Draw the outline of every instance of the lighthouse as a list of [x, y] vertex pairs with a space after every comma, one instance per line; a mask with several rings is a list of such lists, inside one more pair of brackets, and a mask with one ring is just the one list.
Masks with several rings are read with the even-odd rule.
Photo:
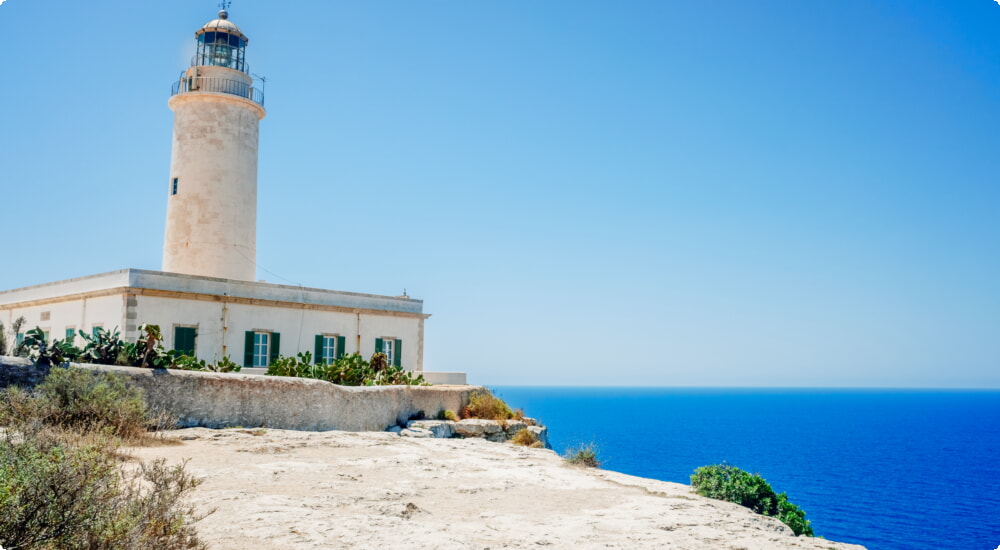
[[224, 8], [217, 17], [195, 32], [197, 48], [190, 66], [174, 85], [168, 105], [174, 113], [174, 123], [162, 268], [165, 272], [248, 281], [255, 280], [256, 253], [257, 177], [259, 121], [265, 117], [263, 93], [255, 87], [246, 58], [248, 38], [230, 19]]
[[171, 165], [167, 188], [167, 214], [162, 270], [125, 269], [11, 290], [0, 289], [0, 319], [7, 327], [23, 316], [27, 327], [38, 327], [45, 333], [79, 346], [86, 335], [119, 330], [123, 339], [137, 343], [144, 323], [161, 327], [163, 347], [212, 363], [226, 359], [243, 366], [243, 372], [262, 374], [274, 360], [310, 352], [317, 362], [329, 363], [354, 352], [368, 358], [375, 352], [384, 353], [391, 364], [422, 374], [433, 384], [466, 384], [464, 372], [428, 372], [423, 369], [425, 321], [431, 316], [423, 312], [423, 302], [405, 294], [390, 296], [256, 281], [256, 241], [258, 129], [265, 114], [263, 92], [255, 87], [246, 56], [248, 37], [230, 20], [224, 4], [219, 16], [195, 31], [196, 51], [191, 63], [174, 83], [168, 104], [174, 113]]

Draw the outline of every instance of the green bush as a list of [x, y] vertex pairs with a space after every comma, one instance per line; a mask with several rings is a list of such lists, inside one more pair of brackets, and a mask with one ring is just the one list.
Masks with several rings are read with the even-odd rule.
[[7, 548], [104, 550], [153, 548], [173, 550], [206, 548], [198, 539], [191, 523], [200, 519], [182, 500], [200, 483], [185, 472], [183, 466], [167, 467], [162, 460], [125, 471], [121, 468], [116, 440], [100, 436], [86, 436], [49, 428], [34, 427], [26, 430], [10, 430], [0, 437], [0, 540]]
[[0, 435], [0, 543], [9, 548], [96, 550], [161, 548], [171, 550], [203, 548], [190, 524], [200, 518], [182, 501], [199, 483], [180, 466], [168, 467], [161, 461], [135, 468], [122, 468], [121, 442], [137, 443], [153, 421], [143, 399], [143, 393], [120, 375], [78, 369], [53, 367], [44, 381], [30, 391], [10, 387], [0, 392], [0, 424], [7, 427]]
[[305, 352], [293, 357], [279, 357], [268, 366], [267, 375], [309, 378], [328, 381], [335, 384], [347, 386], [406, 385], [428, 385], [420, 374], [416, 375], [399, 367], [384, 364], [384, 358], [381, 362], [378, 356], [383, 354], [373, 354], [374, 365], [366, 361], [357, 353], [343, 356], [328, 364], [314, 362], [311, 352]]
[[33, 426], [49, 426], [85, 432], [107, 432], [114, 436], [131, 441], [137, 440], [144, 436], [153, 419], [145, 402], [143, 391], [119, 375], [82, 369], [53, 367], [45, 379], [29, 393], [16, 387], [10, 387], [0, 391], [0, 423], [19, 429], [29, 429]]
[[691, 478], [691, 485], [699, 495], [735, 503], [767, 516], [775, 517], [790, 527], [796, 535], [814, 536], [809, 520], [805, 519], [805, 512], [796, 505], [788, 501], [785, 493], [776, 494], [768, 482], [758, 474], [752, 474], [732, 465], [724, 463], [697, 468]]
[[564, 460], [571, 465], [598, 468], [601, 466], [596, 446], [592, 443], [588, 443], [567, 450], [564, 456]]

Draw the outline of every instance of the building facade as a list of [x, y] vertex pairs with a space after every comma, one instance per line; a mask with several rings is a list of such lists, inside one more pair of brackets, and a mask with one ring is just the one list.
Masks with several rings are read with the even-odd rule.
[[365, 358], [378, 351], [386, 353], [391, 363], [413, 371], [423, 371], [423, 329], [428, 315], [422, 313], [422, 301], [403, 296], [393, 297], [130, 269], [0, 292], [0, 318], [7, 326], [23, 315], [26, 329], [39, 327], [53, 339], [71, 338], [77, 345], [84, 344], [79, 332], [93, 333], [96, 327], [120, 331], [124, 339], [136, 341], [139, 326], [146, 323], [160, 325], [166, 348], [179, 350], [213, 363], [226, 356], [246, 367], [265, 367], [279, 355], [289, 356], [308, 351], [318, 359], [331, 360], [345, 354], [361, 353]]

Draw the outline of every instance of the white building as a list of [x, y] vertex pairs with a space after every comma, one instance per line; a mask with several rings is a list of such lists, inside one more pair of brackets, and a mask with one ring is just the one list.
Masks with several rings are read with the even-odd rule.
[[[51, 339], [73, 337], [81, 343], [77, 332], [119, 328], [124, 338], [135, 341], [139, 325], [147, 323], [160, 325], [168, 349], [184, 350], [210, 362], [227, 356], [247, 367], [265, 367], [278, 355], [290, 356], [307, 351], [324, 360], [359, 351], [366, 358], [378, 350], [387, 354], [392, 363], [413, 371], [423, 371], [424, 314], [422, 301], [403, 296], [391, 297], [254, 282], [256, 267], [257, 165], [259, 121], [266, 115], [261, 91], [255, 88], [246, 63], [247, 36], [229, 20], [225, 10], [195, 33], [197, 53], [174, 87], [168, 104], [175, 114], [162, 272], [130, 269], [0, 292], [0, 319], [9, 327], [17, 317], [26, 317], [26, 329], [41, 327]], [[465, 383], [464, 373], [424, 373], [431, 382]]]

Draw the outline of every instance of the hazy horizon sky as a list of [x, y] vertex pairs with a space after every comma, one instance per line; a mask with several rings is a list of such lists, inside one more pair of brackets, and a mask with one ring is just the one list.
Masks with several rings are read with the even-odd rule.
[[[493, 385], [793, 386], [999, 388], [1000, 377], [1000, 8], [995, 1], [888, 0], [713, 2], [694, 1], [320, 2], [279, 3], [237, 0], [229, 16], [248, 36], [251, 72], [266, 77], [266, 116], [260, 127], [257, 278], [277, 283], [419, 298], [427, 311], [425, 368], [468, 371], [471, 383]], [[166, 99], [194, 51], [193, 33], [219, 11], [215, 1], [61, 3], [11, 0], [0, 5], [0, 59], [5, 70], [0, 95], [0, 290], [127, 268], [160, 269], [173, 121]]]

